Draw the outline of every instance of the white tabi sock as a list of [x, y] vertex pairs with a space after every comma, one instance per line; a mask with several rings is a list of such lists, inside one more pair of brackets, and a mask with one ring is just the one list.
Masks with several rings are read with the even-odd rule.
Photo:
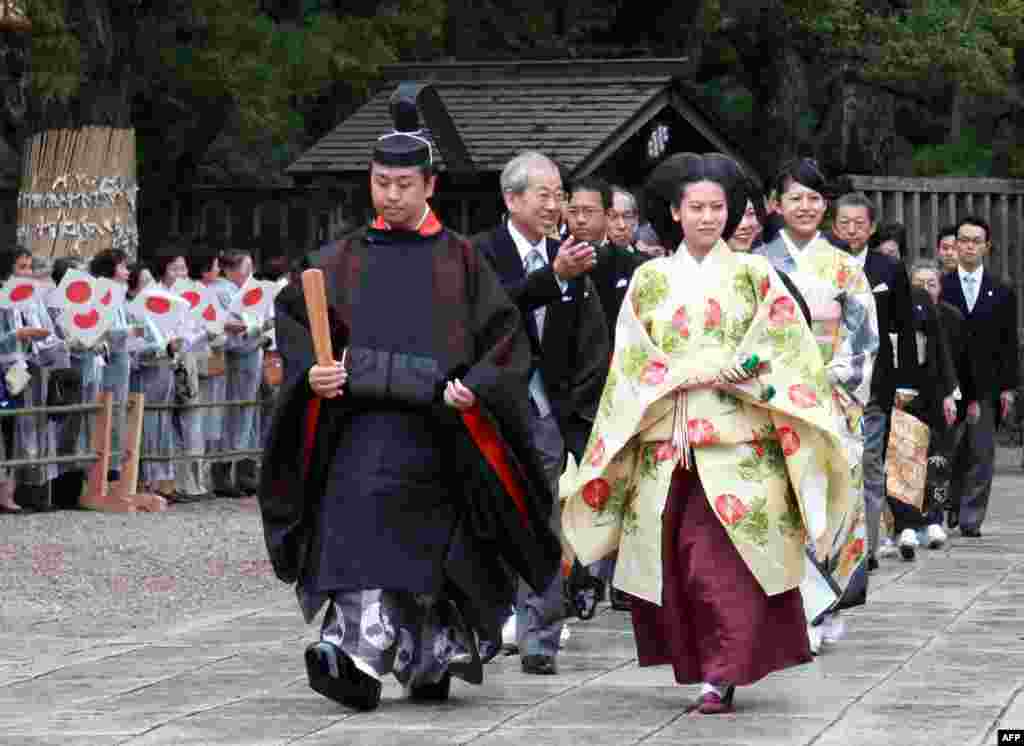
[[701, 696], [711, 693], [716, 694], [720, 700], [724, 700], [728, 689], [728, 685], [715, 685], [708, 683], [703, 683], [702, 686]]

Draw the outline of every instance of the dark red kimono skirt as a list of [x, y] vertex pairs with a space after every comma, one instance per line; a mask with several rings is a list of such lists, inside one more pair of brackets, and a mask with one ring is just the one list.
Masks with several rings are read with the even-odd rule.
[[672, 664], [676, 680], [681, 684], [708, 682], [717, 685], [748, 685], [776, 671], [812, 661], [801, 595], [798, 588], [768, 597], [740, 556], [709, 505], [697, 473], [676, 468], [663, 517], [663, 606], [633, 598], [632, 615], [640, 666]]

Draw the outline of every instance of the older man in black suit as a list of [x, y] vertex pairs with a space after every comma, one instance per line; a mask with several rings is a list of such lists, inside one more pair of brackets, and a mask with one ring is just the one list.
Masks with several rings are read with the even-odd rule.
[[979, 538], [989, 502], [995, 457], [995, 429], [1000, 418], [1007, 418], [1014, 403], [1014, 393], [1018, 383], [1018, 337], [1016, 327], [1016, 299], [1014, 290], [985, 269], [984, 260], [991, 248], [990, 226], [981, 218], [971, 217], [961, 220], [957, 227], [958, 270], [945, 275], [942, 280], [941, 299], [955, 307], [964, 315], [962, 348], [957, 366], [961, 385], [960, 417], [964, 419], [964, 436], [959, 446], [957, 463], [950, 490], [952, 509], [951, 526], [959, 523], [962, 536]]
[[[590, 433], [607, 372], [610, 351], [608, 330], [597, 292], [586, 274], [596, 266], [595, 248], [570, 237], [560, 244], [548, 238], [559, 217], [563, 187], [557, 165], [538, 152], [526, 152], [509, 161], [501, 175], [501, 185], [509, 219], [477, 242], [476, 247], [489, 260], [524, 317], [533, 353], [529, 384], [534, 444], [556, 497], [567, 450], [580, 459]], [[524, 585], [517, 603], [516, 627], [523, 671], [534, 674], [553, 674], [564, 613], [561, 582], [557, 580], [542, 595], [529, 594]], [[560, 531], [560, 512], [556, 501], [553, 516]]]

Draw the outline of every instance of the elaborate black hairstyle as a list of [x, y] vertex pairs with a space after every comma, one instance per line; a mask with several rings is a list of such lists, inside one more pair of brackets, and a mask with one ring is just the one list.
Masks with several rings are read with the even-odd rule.
[[372, 159], [378, 165], [395, 167], [415, 167], [425, 169], [432, 169], [434, 161], [434, 149], [429, 132], [420, 127], [417, 103], [420, 87], [412, 83], [401, 83], [390, 99], [390, 113], [394, 130], [379, 137], [374, 147]]
[[664, 247], [673, 251], [683, 237], [681, 227], [671, 216], [671, 207], [679, 204], [687, 186], [698, 182], [707, 181], [719, 184], [725, 191], [728, 209], [728, 216], [723, 233], [724, 241], [731, 237], [742, 218], [748, 196], [746, 188], [740, 186], [748, 180], [739, 165], [732, 159], [720, 153], [710, 153], [703, 155], [692, 153], [681, 153], [669, 157], [653, 170], [644, 187], [645, 214], [657, 234], [665, 240]]

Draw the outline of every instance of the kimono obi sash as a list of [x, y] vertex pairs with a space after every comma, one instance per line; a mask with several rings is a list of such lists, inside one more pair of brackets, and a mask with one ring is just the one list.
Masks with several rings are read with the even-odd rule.
[[835, 300], [817, 299], [813, 302], [807, 302], [812, 320], [812, 332], [825, 360], [829, 361], [833, 357], [840, 338], [840, 330], [842, 319], [842, 304]]
[[[750, 407], [745, 408], [743, 417], [739, 419], [732, 415], [716, 416], [705, 411], [700, 405], [700, 396], [715, 396], [711, 391], [688, 392], [688, 417], [686, 427], [690, 448], [713, 446], [752, 444], [780, 440], [768, 411]], [[635, 443], [663, 443], [663, 447], [656, 450], [656, 456], [659, 461], [671, 458], [686, 465], [673, 442], [673, 435], [678, 418], [684, 415], [677, 396], [667, 396], [651, 404], [633, 439]]]
[[358, 346], [350, 346], [348, 355], [347, 366], [349, 375], [347, 387], [354, 396], [382, 400], [389, 400], [416, 406], [429, 406], [437, 400], [444, 374], [436, 360], [432, 358]]

